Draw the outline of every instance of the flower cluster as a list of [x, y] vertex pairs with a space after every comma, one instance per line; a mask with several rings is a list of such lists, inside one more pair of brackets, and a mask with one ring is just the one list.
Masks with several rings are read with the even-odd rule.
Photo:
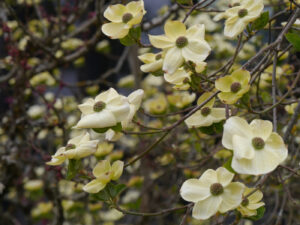
[[[122, 128], [128, 127], [136, 112], [139, 108], [144, 94], [144, 91], [140, 89], [133, 92], [127, 97], [120, 95], [115, 89], [111, 88], [110, 89], [97, 95], [94, 99], [90, 98], [80, 105], [78, 107], [82, 113], [81, 118], [74, 128], [79, 129], [92, 129], [89, 134], [87, 131], [69, 140], [66, 146], [59, 148], [47, 164], [53, 166], [60, 165], [68, 159], [75, 159], [77, 160], [95, 154], [95, 156], [100, 157], [110, 152], [113, 148], [104, 141], [101, 142], [101, 139], [91, 139], [96, 136], [95, 133], [101, 133], [106, 132], [106, 139], [112, 140], [112, 139], [119, 135], [114, 131], [115, 127]], [[123, 162], [118, 160], [114, 162], [111, 167], [109, 160], [103, 160], [96, 165], [93, 171], [93, 174], [96, 178], [82, 188], [83, 190], [90, 193], [95, 193], [105, 188], [106, 184], [112, 180], [117, 180], [121, 175], [123, 171]]]

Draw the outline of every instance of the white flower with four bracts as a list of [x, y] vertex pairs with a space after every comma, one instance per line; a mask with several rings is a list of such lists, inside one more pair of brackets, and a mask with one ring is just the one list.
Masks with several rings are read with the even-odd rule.
[[78, 159], [86, 157], [95, 153], [97, 149], [97, 146], [99, 141], [97, 140], [90, 140], [90, 134], [86, 132], [73, 138], [69, 140], [66, 146], [64, 147], [59, 148], [56, 153], [52, 156], [51, 161], [50, 161], [45, 164], [54, 166], [62, 164], [66, 159]]
[[242, 33], [249, 23], [252, 22], [258, 18], [263, 10], [264, 7], [263, 0], [241, 0], [238, 4], [238, 2], [234, 3], [232, 8], [227, 9], [224, 13], [220, 13], [215, 16], [214, 20], [218, 21], [219, 20], [225, 18], [226, 20], [225, 24], [224, 35], [229, 38], [234, 38], [241, 33]]
[[[185, 120], [186, 125], [190, 128], [205, 127], [210, 126], [214, 123], [217, 123], [221, 121], [226, 119], [226, 115], [225, 110], [224, 108], [214, 108], [213, 106], [216, 98], [212, 98], [209, 102], [205, 104], [202, 108]], [[207, 92], [202, 95], [198, 98], [197, 105], [201, 104], [210, 97], [213, 93], [211, 92]]]
[[271, 122], [266, 120], [255, 119], [249, 125], [245, 119], [235, 116], [230, 118], [225, 122], [222, 143], [225, 148], [233, 150], [232, 167], [237, 173], [253, 175], [259, 175], [268, 173], [272, 171], [287, 158], [288, 151], [281, 137], [276, 132], [272, 132], [273, 126]]
[[234, 174], [230, 172], [226, 169], [221, 167], [216, 170], [209, 169], [205, 171], [199, 179], [189, 179], [184, 182], [180, 190], [180, 194], [183, 199], [187, 201], [195, 203], [193, 208], [192, 215], [195, 219], [199, 219], [204, 220], [209, 218], [218, 212], [223, 213], [234, 209], [239, 206], [242, 201], [242, 196], [245, 187], [243, 183], [237, 182], [231, 182], [234, 176]]
[[204, 40], [205, 32], [205, 28], [203, 24], [198, 24], [193, 26], [188, 29], [186, 27], [182, 22], [178, 21], [167, 21], [164, 27], [165, 35], [149, 35], [149, 38], [152, 45], [157, 48], [165, 50], [165, 55], [162, 68], [165, 73], [171, 74], [175, 72], [185, 61], [191, 61], [197, 64], [205, 60], [209, 54], [211, 49], [208, 43]]
[[99, 162], [98, 162], [94, 169], [93, 170], [93, 174], [96, 178], [84, 186], [83, 189], [85, 192], [92, 193], [96, 193], [104, 189], [107, 184], [108, 183], [112, 180], [118, 180], [120, 176], [121, 176], [123, 172], [124, 162], [123, 162], [119, 160], [115, 161], [112, 166], [108, 160], [103, 160]]
[[130, 2], [125, 6], [121, 4], [111, 5], [106, 9], [104, 13], [104, 17], [110, 21], [112, 22], [108, 23], [107, 23], [103, 25], [102, 26], [102, 32], [106, 35], [110, 37], [112, 39], [120, 39], [125, 37], [133, 26], [138, 24], [141, 23], [143, 16], [146, 12], [144, 8], [144, 4], [143, 0], [139, 0], [141, 1], [134, 1]]

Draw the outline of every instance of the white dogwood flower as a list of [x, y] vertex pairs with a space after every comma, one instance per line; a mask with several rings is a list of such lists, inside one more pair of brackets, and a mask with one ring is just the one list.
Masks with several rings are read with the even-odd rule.
[[225, 24], [224, 35], [229, 38], [234, 38], [241, 33], [242, 33], [248, 24], [258, 18], [263, 10], [264, 7], [263, 0], [242, 0], [239, 2], [234, 3], [232, 7], [228, 9], [223, 13], [217, 14], [214, 19], [215, 21], [225, 18], [226, 20]]
[[165, 35], [149, 35], [149, 38], [152, 45], [157, 48], [162, 49], [166, 52], [163, 63], [163, 68], [162, 68], [165, 73], [171, 74], [175, 72], [185, 61], [191, 61], [197, 64], [205, 60], [209, 54], [211, 49], [208, 43], [204, 40], [205, 32], [205, 26], [202, 24], [198, 24], [193, 26], [188, 29], [186, 27], [182, 22], [178, 21], [167, 21], [164, 27]]
[[234, 174], [230, 172], [226, 169], [221, 167], [216, 170], [209, 169], [204, 172], [199, 179], [189, 179], [184, 182], [180, 190], [180, 194], [183, 199], [187, 201], [195, 203], [193, 208], [192, 215], [195, 219], [199, 219], [204, 220], [209, 218], [218, 212], [223, 213], [234, 209], [239, 206], [242, 201], [242, 195], [245, 187], [243, 183], [237, 182], [231, 182], [234, 176]]
[[237, 172], [241, 174], [258, 175], [268, 173], [272, 171], [287, 158], [288, 151], [281, 137], [276, 132], [272, 132], [273, 126], [271, 122], [266, 120], [255, 119], [249, 125], [245, 119], [235, 116], [230, 118], [225, 122], [222, 143], [225, 148], [233, 150], [232, 168]]

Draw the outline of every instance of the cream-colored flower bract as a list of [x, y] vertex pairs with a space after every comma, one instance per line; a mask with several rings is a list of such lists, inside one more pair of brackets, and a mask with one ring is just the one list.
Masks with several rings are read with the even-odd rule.
[[240, 205], [237, 209], [242, 215], [243, 216], [248, 216], [246, 217], [258, 215], [257, 214], [257, 209], [265, 205], [265, 203], [261, 201], [263, 197], [263, 193], [259, 190], [257, 190], [249, 196], [248, 197], [244, 197], [246, 196], [255, 190], [255, 188], [250, 188], [246, 187], [244, 192], [243, 195], [243, 200]]
[[234, 174], [230, 172], [226, 169], [221, 167], [216, 170], [209, 169], [205, 171], [199, 179], [189, 179], [184, 182], [180, 190], [180, 194], [183, 199], [187, 201], [195, 203], [193, 208], [192, 215], [195, 219], [199, 219], [204, 220], [209, 218], [218, 212], [223, 213], [234, 209], [239, 206], [242, 201], [242, 196], [245, 187], [243, 183], [237, 182], [231, 182], [234, 176]]
[[83, 189], [85, 192], [92, 193], [96, 193], [100, 191], [105, 188], [106, 184], [110, 182], [112, 180], [117, 180], [121, 176], [123, 172], [124, 162], [123, 162], [119, 160], [115, 161], [112, 166], [108, 160], [103, 160], [99, 162], [98, 162], [94, 169], [93, 170], [93, 174], [96, 178], [84, 186]]
[[130, 105], [126, 97], [118, 94], [116, 90], [111, 88], [106, 91], [99, 94], [95, 99], [89, 98], [87, 101], [80, 105], [78, 107], [82, 113], [82, 117], [74, 128], [105, 128], [114, 126], [118, 123], [127, 119], [130, 112]]
[[248, 24], [258, 18], [263, 10], [264, 7], [263, 0], [241, 0], [240, 3], [235, 3], [232, 7], [228, 9], [223, 13], [217, 14], [214, 19], [215, 20], [219, 20], [223, 18], [227, 19], [226, 20], [225, 24], [224, 35], [229, 38], [234, 38], [241, 33], [242, 33]]
[[134, 25], [141, 23], [143, 16], [146, 12], [144, 8], [144, 4], [143, 0], [139, 0], [141, 1], [134, 1], [130, 2], [125, 6], [121, 4], [111, 5], [106, 9], [104, 13], [104, 17], [110, 21], [112, 22], [108, 23], [107, 23], [102, 26], [102, 32], [106, 35], [110, 37], [112, 39], [120, 39], [124, 37], [128, 34], [130, 28]]
[[167, 99], [170, 104], [178, 108], [183, 108], [187, 106], [195, 100], [196, 96], [196, 94], [194, 93], [190, 93], [187, 91], [177, 91], [169, 95], [167, 95]]
[[149, 38], [152, 45], [157, 48], [162, 49], [166, 52], [163, 63], [163, 70], [165, 73], [172, 74], [186, 61], [191, 61], [197, 64], [205, 60], [209, 54], [211, 49], [208, 43], [204, 40], [205, 32], [205, 26], [202, 24], [198, 24], [193, 26], [188, 29], [186, 27], [182, 22], [178, 21], [167, 21], [164, 27], [165, 35], [149, 35]]
[[141, 70], [146, 73], [153, 73], [158, 71], [162, 69], [163, 63], [162, 52], [160, 52], [156, 54], [152, 53], [146, 53], [137, 57], [145, 64], [140, 67]]
[[250, 88], [249, 82], [251, 77], [249, 71], [242, 69], [238, 69], [240, 70], [236, 70], [230, 75], [225, 76], [220, 78], [215, 81], [215, 88], [222, 92], [218, 94], [219, 99], [226, 104], [233, 104], [247, 92]]
[[189, 83], [191, 80], [191, 72], [188, 72], [183, 69], [184, 68], [180, 68], [172, 74], [165, 73], [164, 75], [164, 79], [169, 83], [173, 84], [174, 85], [173, 88], [179, 90], [185, 90], [189, 89], [190, 85]]
[[[199, 110], [185, 120], [186, 125], [190, 128], [195, 127], [195, 128], [200, 127], [204, 127], [212, 125], [214, 123], [221, 122], [219, 121], [225, 120], [226, 116], [225, 109], [223, 108], [213, 108], [214, 102], [215, 102], [215, 98], [213, 98], [207, 103]], [[200, 96], [197, 102], [198, 106], [202, 103], [214, 93], [211, 92], [206, 92]]]
[[97, 149], [97, 146], [99, 141], [97, 140], [90, 140], [90, 134], [86, 132], [69, 140], [66, 146], [64, 147], [59, 148], [56, 153], [52, 157], [51, 161], [50, 161], [45, 164], [54, 166], [62, 164], [66, 159], [78, 159], [86, 157], [95, 153]]
[[230, 118], [225, 122], [223, 134], [222, 143], [225, 148], [233, 150], [232, 167], [237, 173], [253, 175], [259, 175], [268, 173], [272, 171], [287, 158], [288, 151], [281, 137], [276, 132], [272, 132], [273, 126], [271, 122], [266, 120], [255, 119], [249, 125], [245, 119], [235, 116]]
[[128, 125], [132, 120], [135, 114], [140, 107], [144, 94], [144, 91], [142, 89], [138, 89], [130, 94], [127, 98], [130, 106], [130, 110], [127, 118], [125, 119], [127, 120], [122, 121], [122, 127], [127, 127]]

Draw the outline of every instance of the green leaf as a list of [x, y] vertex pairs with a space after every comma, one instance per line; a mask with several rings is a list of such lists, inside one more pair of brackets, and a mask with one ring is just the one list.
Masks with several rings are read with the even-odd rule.
[[176, 0], [177, 3], [182, 4], [189, 4], [189, 5], [193, 4], [193, 1], [191, 0]]
[[120, 39], [121, 44], [125, 45], [126, 46], [130, 46], [136, 44], [139, 39], [140, 41], [141, 31], [141, 27], [139, 26], [137, 27], [131, 28], [129, 31], [128, 36], [127, 34], [124, 38]]
[[110, 129], [114, 130], [114, 131], [118, 132], [122, 131], [122, 126], [120, 122], [118, 123], [117, 124], [117, 125], [111, 127], [101, 128], [92, 128], [94, 132], [95, 131], [97, 133], [104, 133]]
[[94, 132], [99, 133], [104, 133], [110, 128], [92, 128]]
[[128, 35], [121, 39], [120, 40], [121, 44], [123, 44], [125, 46], [130, 46], [135, 44], [136, 42], [129, 34]]
[[117, 124], [117, 125], [110, 128], [117, 132], [121, 132], [122, 130], [122, 126], [120, 122], [118, 123]]
[[74, 178], [81, 168], [82, 166], [80, 158], [79, 160], [75, 159], [70, 159], [69, 162], [67, 172], [66, 178], [69, 180]]
[[223, 131], [223, 127], [224, 121], [220, 121], [222, 122], [215, 123], [213, 124], [213, 128], [216, 134], [217, 133], [221, 133]]
[[285, 35], [285, 36], [287, 40], [291, 43], [296, 50], [296, 51], [300, 51], [300, 35], [297, 33], [292, 33], [290, 32]]
[[137, 27], [132, 28], [129, 30], [129, 34], [131, 38], [135, 40], [135, 41], [140, 40], [141, 34], [141, 27], [139, 26]]
[[232, 157], [234, 156], [232, 156], [224, 163], [223, 167], [227, 169], [229, 171], [233, 173], [236, 173], [231, 166], [232, 161]]
[[128, 187], [124, 184], [116, 184], [116, 185], [112, 183], [109, 183], [107, 186], [108, 189], [111, 197], [114, 198], [118, 196], [121, 192], [127, 188]]
[[258, 30], [263, 29], [267, 24], [269, 20], [269, 12], [267, 11], [265, 12], [263, 12], [258, 19], [257, 19], [253, 22], [252, 27], [253, 29]]
[[163, 76], [164, 74], [165, 73], [161, 70], [157, 70], [159, 71], [151, 72], [152, 75], [157, 76]]
[[249, 217], [245, 217], [248, 219], [254, 221], [261, 219], [264, 215], [265, 211], [265, 207], [263, 206], [259, 208], [255, 211], [257, 211], [257, 215]]
[[98, 200], [103, 201], [109, 201], [111, 198], [108, 192], [105, 190], [107, 187], [104, 187], [106, 188], [98, 193], [94, 194], [92, 194], [92, 197]]

